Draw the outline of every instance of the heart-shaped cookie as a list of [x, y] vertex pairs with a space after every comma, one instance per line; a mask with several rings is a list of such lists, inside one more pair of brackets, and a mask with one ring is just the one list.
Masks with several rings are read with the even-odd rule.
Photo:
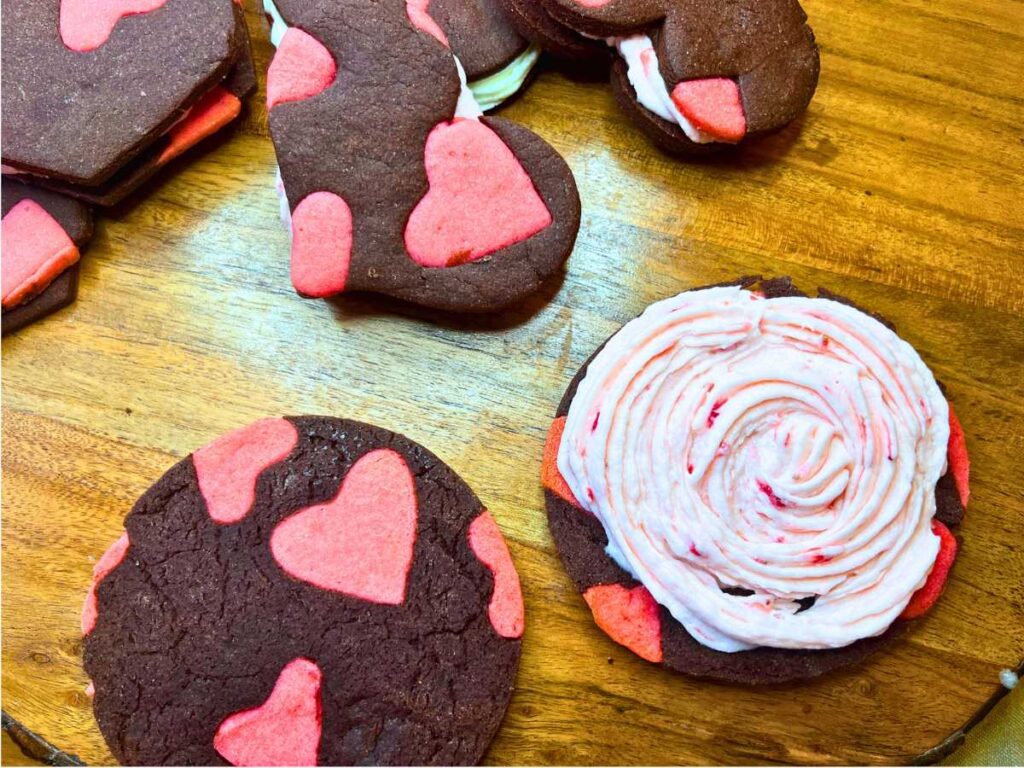
[[[304, 296], [326, 297], [346, 290], [383, 293], [426, 306], [455, 311], [493, 311], [517, 303], [557, 271], [571, 251], [579, 224], [579, 200], [570, 170], [554, 150], [529, 131], [508, 121], [483, 118], [460, 74], [446, 35], [430, 14], [435, 5], [423, 1], [382, 3], [365, 0], [276, 0], [275, 8], [288, 28], [269, 73], [270, 126], [293, 224], [292, 273], [294, 287]], [[322, 64], [328, 60], [344, 73], [335, 81]]]

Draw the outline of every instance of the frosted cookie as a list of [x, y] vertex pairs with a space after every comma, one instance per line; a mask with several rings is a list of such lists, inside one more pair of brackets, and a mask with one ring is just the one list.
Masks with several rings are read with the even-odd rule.
[[834, 296], [805, 297], [786, 279], [755, 281], [697, 290], [654, 304], [605, 343], [572, 382], [557, 412], [545, 453], [543, 477], [551, 532], [566, 568], [604, 632], [642, 657], [683, 673], [740, 683], [775, 683], [815, 676], [863, 659], [932, 607], [940, 595], [958, 547], [952, 532], [967, 502], [969, 465], [962, 429], [932, 375], [915, 351], [885, 324]]
[[516, 571], [499, 528], [467, 485], [435, 456], [400, 435], [362, 423], [322, 417], [263, 420], [224, 436], [177, 464], [138, 501], [124, 523], [126, 532], [97, 563], [82, 615], [85, 669], [93, 682], [95, 717], [111, 751], [123, 764], [218, 765], [471, 764], [479, 760], [498, 729], [511, 695], [523, 632], [523, 603]]
[[92, 237], [93, 226], [92, 214], [88, 207], [79, 202], [48, 191], [36, 189], [13, 180], [4, 179], [2, 185], [2, 260], [2, 331], [5, 336], [70, 304], [77, 296], [79, 252]]
[[495, 311], [520, 302], [562, 267], [574, 244], [580, 220], [579, 200], [572, 174], [562, 158], [534, 133], [505, 119], [483, 118], [437, 21], [416, 2], [353, 0], [343, 2], [278, 0], [276, 10], [286, 28], [268, 74], [269, 124], [278, 158], [292, 232], [291, 275], [294, 288], [303, 296], [321, 298], [355, 290], [380, 293], [432, 308], [463, 312]]

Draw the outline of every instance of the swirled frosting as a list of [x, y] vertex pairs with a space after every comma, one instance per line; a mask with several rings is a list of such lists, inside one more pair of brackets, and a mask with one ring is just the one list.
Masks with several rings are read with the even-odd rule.
[[727, 653], [761, 646], [806, 649], [839, 647], [886, 631], [926, 579], [938, 553], [939, 539], [931, 530], [936, 482], [945, 470], [949, 408], [933, 377], [914, 349], [878, 321], [849, 306], [825, 299], [767, 298], [735, 286], [688, 292], [653, 305], [611, 338], [590, 364], [569, 408], [557, 464], [577, 500], [601, 521], [609, 539], [608, 551], [702, 644]]

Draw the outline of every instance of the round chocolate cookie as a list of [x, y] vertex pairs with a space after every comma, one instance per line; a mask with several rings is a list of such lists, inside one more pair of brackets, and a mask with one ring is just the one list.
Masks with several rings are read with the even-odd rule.
[[[949, 412], [948, 468], [934, 488], [936, 510], [931, 529], [941, 541], [927, 581], [915, 592], [909, 603], [887, 629], [844, 646], [811, 650], [761, 646], [735, 652], [716, 650], [696, 640], [665, 606], [658, 603], [646, 586], [631, 575], [609, 551], [609, 537], [600, 519], [581, 505], [559, 469], [558, 456], [570, 408], [590, 365], [611, 339], [601, 346], [574, 377], [561, 401], [545, 447], [542, 477], [550, 529], [564, 566], [593, 613], [596, 623], [613, 639], [645, 659], [684, 674], [739, 684], [774, 684], [814, 677], [860, 661], [894, 640], [907, 628], [909, 621], [926, 613], [939, 598], [959, 545], [949, 530], [960, 524], [969, 493], [968, 480], [969, 464], [962, 430], [951, 408]], [[753, 277], [725, 285], [748, 289], [768, 298], [804, 296], [787, 277], [765, 280]], [[754, 595], [754, 590], [719, 580], [717, 589], [728, 599], [743, 601]], [[595, 432], [603, 419], [610, 418], [617, 423], [622, 417], [617, 413], [609, 416], [601, 411], [585, 417], [588, 432]], [[794, 610], [811, 618], [817, 597], [812, 595], [793, 602]], [[780, 514], [786, 513], [787, 501], [775, 495], [779, 489], [765, 485], [761, 488]], [[710, 429], [724, 404], [715, 399], [706, 418]], [[853, 306], [851, 302], [819, 288], [818, 297]], [[815, 554], [810, 562], [828, 561], [835, 553]], [[689, 552], [699, 558], [708, 556], [700, 552], [694, 539]], [[685, 470], [694, 473], [692, 463]], [[588, 484], [586, 493], [594, 499]], [[872, 316], [887, 325], [883, 318]]]
[[575, 0], [506, 0], [514, 19], [530, 18], [537, 29], [566, 29], [581, 39], [607, 41], [619, 51], [611, 82], [625, 111], [661, 149], [680, 154], [705, 154], [784, 127], [805, 111], [815, 91], [819, 73], [819, 52], [806, 15], [798, 0], [741, 0], [725, 3], [710, 3], [699, 0], [605, 0], [598, 2]]
[[358, 422], [322, 417], [266, 419], [222, 437], [176, 465], [142, 496], [125, 520], [126, 534], [98, 561], [82, 615], [85, 669], [94, 684], [94, 714], [111, 751], [123, 764], [218, 765], [468, 764], [478, 762], [497, 731], [509, 701], [520, 654], [524, 609], [517, 574], [497, 524], [465, 483], [433, 454], [398, 434]]

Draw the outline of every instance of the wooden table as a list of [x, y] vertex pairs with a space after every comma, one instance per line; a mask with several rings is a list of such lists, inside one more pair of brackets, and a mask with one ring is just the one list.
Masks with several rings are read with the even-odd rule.
[[[56, 745], [92, 763], [110, 761], [85, 695], [77, 617], [91, 568], [137, 496], [179, 458], [225, 431], [267, 414], [323, 413], [358, 418], [402, 432], [434, 450], [470, 483], [504, 529], [524, 584], [528, 620], [517, 692], [488, 760], [496, 763], [833, 762], [909, 761], [933, 748], [966, 723], [999, 687], [998, 673], [1024, 660], [1024, 259], [1022, 248], [1024, 181], [1021, 9], [1018, 2], [806, 0], [822, 50], [822, 82], [805, 120], [722, 163], [687, 165], [660, 155], [620, 116], [606, 87], [548, 70], [504, 114], [531, 127], [563, 153], [576, 174], [585, 210], [579, 241], [564, 277], [520, 310], [484, 320], [451, 320], [366, 297], [306, 302], [293, 293], [288, 280], [288, 238], [280, 224], [273, 182], [275, 161], [260, 97], [236, 135], [183, 162], [135, 206], [102, 220], [83, 265], [80, 299], [72, 308], [3, 342], [3, 704], [6, 712]], [[973, 461], [972, 502], [962, 531], [965, 543], [944, 600], [907, 638], [860, 667], [801, 686], [751, 690], [694, 682], [642, 662], [598, 631], [560, 565], [546, 527], [538, 475], [545, 431], [567, 381], [601, 340], [649, 303], [685, 288], [752, 273], [790, 274], [804, 287], [826, 286], [891, 317], [947, 386], [967, 433]], [[265, 24], [251, 0], [249, 19], [261, 65], [269, 56]]]

